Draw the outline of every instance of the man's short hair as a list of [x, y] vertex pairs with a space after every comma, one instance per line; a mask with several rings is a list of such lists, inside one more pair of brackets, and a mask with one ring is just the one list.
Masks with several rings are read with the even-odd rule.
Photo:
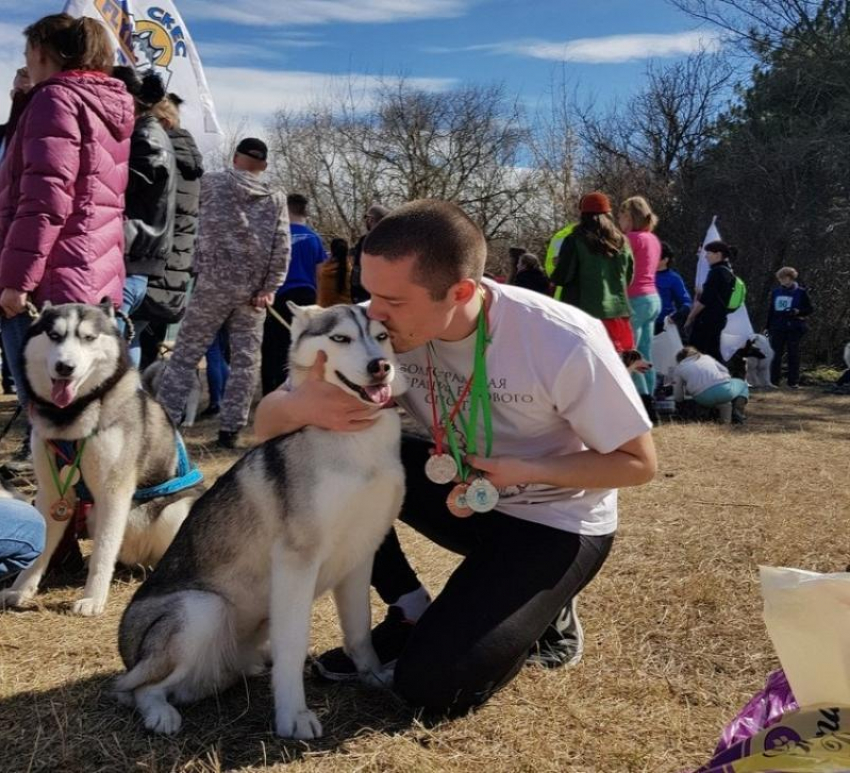
[[287, 206], [289, 211], [294, 215], [301, 217], [306, 217], [308, 205], [309, 201], [307, 197], [299, 193], [287, 194]]
[[443, 300], [451, 286], [463, 279], [481, 280], [487, 255], [486, 241], [480, 228], [454, 203], [433, 199], [423, 199], [406, 204], [393, 210], [369, 232], [363, 245], [363, 252], [392, 262], [413, 256], [416, 261], [413, 276], [415, 282], [427, 289], [433, 300]]

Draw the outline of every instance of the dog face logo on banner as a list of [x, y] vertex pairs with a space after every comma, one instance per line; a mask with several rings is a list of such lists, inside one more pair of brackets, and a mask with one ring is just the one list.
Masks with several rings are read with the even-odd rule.
[[130, 12], [126, 0], [96, 0], [95, 5], [103, 20], [114, 32], [119, 42], [120, 56], [124, 63], [133, 65], [141, 73], [153, 70], [158, 73], [167, 88], [173, 73], [170, 65], [178, 58], [186, 58], [188, 53], [184, 32], [179, 23], [168, 11], [155, 5], [148, 6], [142, 5], [135, 14]]

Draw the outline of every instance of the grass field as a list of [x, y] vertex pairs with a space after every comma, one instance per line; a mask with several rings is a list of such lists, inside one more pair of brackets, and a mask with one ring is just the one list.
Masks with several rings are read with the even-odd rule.
[[[387, 693], [349, 686], [328, 686], [307, 678], [308, 704], [318, 710], [327, 737], [312, 744], [283, 742], [274, 737], [268, 678], [260, 677], [186, 710], [182, 734], [168, 741], [147, 734], [134, 714], [109, 700], [109, 679], [120, 670], [115, 635], [121, 612], [139, 581], [139, 575], [118, 573], [105, 616], [83, 620], [62, 613], [81, 587], [47, 587], [33, 610], [0, 614], [0, 772], [197, 771], [261, 770], [338, 773], [345, 771], [568, 771], [574, 773], [690, 770], [707, 761], [722, 728], [777, 665], [761, 619], [757, 565], [786, 565], [821, 571], [843, 570], [850, 562], [848, 455], [850, 398], [811, 389], [754, 396], [749, 425], [743, 431], [707, 425], [665, 425], [656, 431], [661, 470], [652, 485], [621, 492], [621, 528], [610, 560], [579, 601], [588, 643], [583, 663], [570, 671], [546, 671], [530, 667], [480, 711], [463, 719], [425, 726]], [[457, 559], [403, 529], [402, 538], [428, 588], [438, 592]], [[188, 433], [190, 451], [210, 476], [220, 473], [235, 457], [210, 450], [215, 427], [207, 423]], [[339, 642], [332, 606], [326, 598], [316, 605], [311, 649], [318, 652]], [[2, 422], [12, 406], [0, 405]]]

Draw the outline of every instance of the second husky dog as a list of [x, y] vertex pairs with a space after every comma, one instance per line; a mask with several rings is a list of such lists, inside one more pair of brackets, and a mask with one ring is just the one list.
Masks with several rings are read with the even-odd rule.
[[[243, 675], [262, 668], [270, 640], [276, 731], [279, 736], [306, 739], [319, 737], [323, 731], [315, 714], [306, 707], [303, 678], [313, 600], [332, 589], [347, 649], [364, 680], [381, 682], [381, 666], [372, 646], [369, 594], [373, 555], [401, 508], [405, 478], [400, 459], [400, 420], [395, 410], [381, 410], [372, 426], [357, 432], [337, 432], [311, 427], [269, 441], [247, 453], [195, 505], [165, 556], [129, 604], [119, 627], [119, 649], [128, 672], [115, 682], [118, 698], [138, 708], [148, 729], [167, 734], [178, 732], [183, 720], [172, 704], [191, 702], [221, 691]], [[321, 350], [327, 355], [325, 379], [370, 405], [386, 405], [401, 389], [395, 381], [396, 365], [386, 329], [358, 307], [299, 307], [289, 304], [293, 314], [290, 366], [293, 387], [302, 383]]]
[[[74, 614], [90, 616], [104, 612], [116, 560], [128, 565], [155, 563], [162, 556], [201, 490], [198, 485], [179, 486], [181, 452], [173, 426], [163, 408], [140, 388], [139, 374], [129, 363], [126, 344], [120, 335], [109, 299], [99, 306], [71, 304], [44, 307], [27, 332], [24, 350], [24, 373], [30, 400], [33, 463], [38, 485], [36, 506], [46, 520], [46, 543], [44, 553], [18, 577], [11, 589], [0, 591], [0, 607], [21, 605], [34, 597], [40, 581], [73, 516], [79, 497], [74, 483], [81, 475], [93, 504], [86, 522], [94, 540], [84, 595], [71, 606]], [[165, 482], [179, 483], [167, 492], [141, 501], [141, 490], [151, 492]], [[69, 464], [60, 468], [62, 452]]]

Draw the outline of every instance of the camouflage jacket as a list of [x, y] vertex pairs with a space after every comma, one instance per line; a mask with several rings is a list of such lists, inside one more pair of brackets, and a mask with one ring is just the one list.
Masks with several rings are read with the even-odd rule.
[[236, 286], [249, 289], [253, 292], [274, 292], [284, 281], [290, 260], [290, 236], [286, 196], [283, 190], [275, 189], [258, 177], [247, 172], [232, 169], [205, 175], [201, 182], [199, 229], [195, 261], [195, 272], [221, 281], [223, 287]]

